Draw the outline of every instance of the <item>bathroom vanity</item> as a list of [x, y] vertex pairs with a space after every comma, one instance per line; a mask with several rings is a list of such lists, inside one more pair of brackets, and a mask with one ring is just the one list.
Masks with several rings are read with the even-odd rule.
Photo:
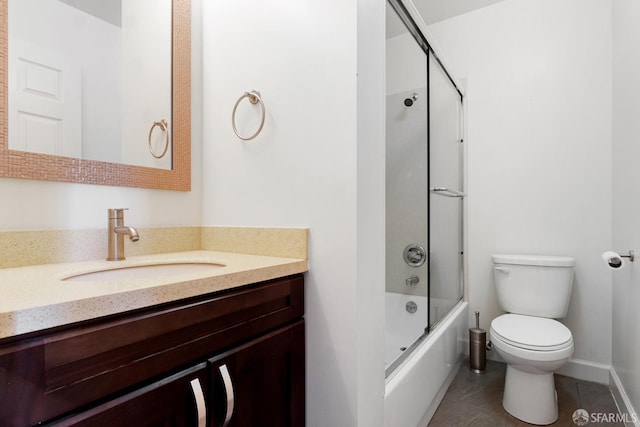
[[[195, 279], [175, 284], [188, 289], [231, 279], [242, 284], [202, 294], [184, 297], [98, 317], [5, 337], [0, 340], [0, 418], [3, 426], [29, 426], [40, 424], [55, 426], [112, 426], [122, 425], [227, 426], [303, 426], [305, 415], [305, 384], [304, 279], [300, 272], [247, 285], [246, 277], [237, 273], [220, 273], [220, 277]], [[276, 274], [268, 267], [261, 267], [252, 275]], [[293, 262], [277, 269], [300, 270], [300, 263]]]

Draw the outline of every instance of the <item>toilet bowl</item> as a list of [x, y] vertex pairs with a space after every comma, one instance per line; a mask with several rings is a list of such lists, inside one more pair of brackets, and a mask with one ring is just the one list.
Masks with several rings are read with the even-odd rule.
[[572, 287], [574, 259], [569, 257], [514, 255], [494, 255], [492, 259], [494, 266], [494, 276], [499, 304], [507, 313], [492, 320], [490, 331], [491, 341], [496, 351], [507, 364], [503, 400], [504, 409], [518, 419], [532, 424], [545, 425], [554, 423], [558, 417], [558, 406], [553, 373], [562, 367], [573, 353], [574, 345], [571, 331], [561, 323], [553, 319], [566, 317]]
[[529, 423], [543, 425], [551, 424], [558, 419], [558, 408], [553, 373], [565, 364], [573, 353], [574, 347], [570, 330], [556, 320], [516, 314], [505, 314], [493, 320], [490, 330], [493, 347], [507, 364], [507, 368], [503, 398], [503, 406], [507, 412], [519, 419]]

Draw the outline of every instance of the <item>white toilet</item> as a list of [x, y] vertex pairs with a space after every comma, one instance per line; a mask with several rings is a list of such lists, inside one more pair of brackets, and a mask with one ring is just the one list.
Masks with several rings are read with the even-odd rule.
[[503, 407], [513, 416], [530, 424], [546, 425], [555, 422], [559, 415], [553, 373], [561, 367], [572, 355], [574, 348], [571, 330], [554, 319], [566, 316], [572, 288], [575, 259], [568, 257], [516, 255], [493, 255], [494, 277], [499, 304], [507, 313], [496, 318], [491, 322], [490, 334], [493, 347], [507, 364], [503, 402]]

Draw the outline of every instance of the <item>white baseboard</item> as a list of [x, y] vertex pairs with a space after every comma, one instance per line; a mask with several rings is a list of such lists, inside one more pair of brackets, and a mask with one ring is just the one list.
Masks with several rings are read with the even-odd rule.
[[610, 388], [619, 412], [623, 415], [625, 424], [626, 427], [640, 427], [640, 421], [622, 384], [613, 366], [610, 370]]
[[594, 362], [578, 359], [569, 359], [561, 369], [555, 372], [559, 374], [578, 379], [606, 385], [610, 385], [610, 373], [611, 365]]
[[[594, 362], [578, 359], [569, 359], [561, 369], [556, 371], [558, 374], [581, 380], [607, 385], [610, 385], [610, 371], [611, 365]], [[486, 353], [487, 360], [505, 363], [504, 361], [495, 350], [491, 350]]]

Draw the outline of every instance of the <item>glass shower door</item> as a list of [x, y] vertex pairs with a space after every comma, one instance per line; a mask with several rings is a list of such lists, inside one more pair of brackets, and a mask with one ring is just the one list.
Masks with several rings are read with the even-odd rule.
[[428, 301], [427, 297], [428, 281], [428, 193], [424, 190], [428, 179], [428, 135], [427, 56], [395, 12], [387, 4], [386, 123], [386, 324], [386, 360], [388, 369], [404, 355], [410, 353], [412, 346], [423, 336], [428, 320]]
[[429, 219], [429, 292], [430, 316], [428, 325], [430, 331], [463, 296], [463, 282], [462, 271], [463, 247], [462, 226], [464, 193], [462, 167], [462, 97], [434, 55], [430, 51], [429, 56]]
[[410, 20], [401, 2], [391, 0], [387, 6], [386, 73], [386, 300], [385, 340], [387, 376], [423, 342], [436, 324], [456, 305], [463, 295], [463, 166], [461, 132], [462, 112], [462, 94], [445, 70], [420, 32]]

